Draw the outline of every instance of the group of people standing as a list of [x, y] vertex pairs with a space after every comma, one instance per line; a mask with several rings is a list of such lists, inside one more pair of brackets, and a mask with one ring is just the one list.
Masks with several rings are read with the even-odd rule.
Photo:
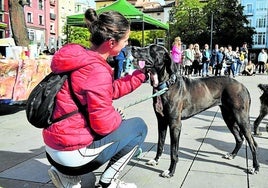
[[259, 73], [264, 73], [265, 67], [266, 62], [267, 64], [267, 54], [263, 48], [258, 57], [258, 61], [257, 65], [253, 64], [249, 57], [247, 43], [243, 43], [242, 47], [236, 47], [234, 51], [233, 48], [230, 44], [226, 47], [221, 47], [217, 44], [215, 44], [214, 49], [210, 49], [208, 44], [205, 44], [203, 49], [200, 49], [199, 44], [189, 44], [187, 49], [184, 50], [182, 46], [182, 42], [180, 37], [176, 37], [173, 42], [171, 54], [172, 60], [174, 64], [175, 69], [180, 75], [193, 76], [199, 76], [206, 77], [210, 75], [218, 76], [223, 75], [233, 76], [234, 77], [240, 75], [254, 75], [258, 66]]

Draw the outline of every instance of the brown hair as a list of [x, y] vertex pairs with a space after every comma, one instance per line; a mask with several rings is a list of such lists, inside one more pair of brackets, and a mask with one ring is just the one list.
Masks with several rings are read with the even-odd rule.
[[93, 45], [99, 46], [100, 45], [107, 40], [112, 39], [116, 39], [114, 40], [118, 41], [125, 36], [126, 32], [130, 29], [130, 23], [123, 15], [119, 13], [114, 11], [110, 11], [104, 12], [99, 15], [97, 15], [96, 11], [93, 9], [87, 9], [85, 13], [85, 21], [88, 28], [91, 34], [90, 41], [91, 41]]

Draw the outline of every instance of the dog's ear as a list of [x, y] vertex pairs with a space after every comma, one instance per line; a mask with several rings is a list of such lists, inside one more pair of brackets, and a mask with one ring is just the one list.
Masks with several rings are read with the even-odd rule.
[[258, 84], [258, 86], [263, 92], [268, 93], [268, 84]]
[[152, 54], [150, 55], [155, 58], [155, 61], [161, 64], [164, 63], [164, 65], [166, 68], [167, 73], [171, 75], [173, 72], [172, 62], [171, 59], [170, 54], [166, 48], [162, 46], [158, 45], [152, 45], [152, 50], [150, 50]]
[[163, 60], [166, 66], [166, 71], [171, 75], [174, 71], [174, 66], [173, 68], [172, 63], [170, 55], [167, 50], [164, 55]]

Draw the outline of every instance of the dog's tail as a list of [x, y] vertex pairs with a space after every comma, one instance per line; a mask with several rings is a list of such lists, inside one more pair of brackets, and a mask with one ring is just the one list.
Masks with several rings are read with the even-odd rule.
[[268, 93], [268, 84], [258, 84], [258, 86], [263, 92]]

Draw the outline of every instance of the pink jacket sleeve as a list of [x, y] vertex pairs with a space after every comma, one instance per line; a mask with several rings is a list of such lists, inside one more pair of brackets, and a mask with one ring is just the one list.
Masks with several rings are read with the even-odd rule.
[[132, 76], [128, 76], [124, 78], [117, 80], [113, 81], [112, 75], [107, 71], [105, 67], [100, 66], [93, 70], [94, 74], [88, 74], [86, 90], [86, 100], [87, 100], [89, 116], [91, 127], [95, 132], [101, 135], [106, 135], [118, 128], [122, 120], [120, 115], [113, 106], [113, 100], [121, 97], [131, 92], [142, 84], [145, 79], [145, 75], [139, 71], [135, 71]]

